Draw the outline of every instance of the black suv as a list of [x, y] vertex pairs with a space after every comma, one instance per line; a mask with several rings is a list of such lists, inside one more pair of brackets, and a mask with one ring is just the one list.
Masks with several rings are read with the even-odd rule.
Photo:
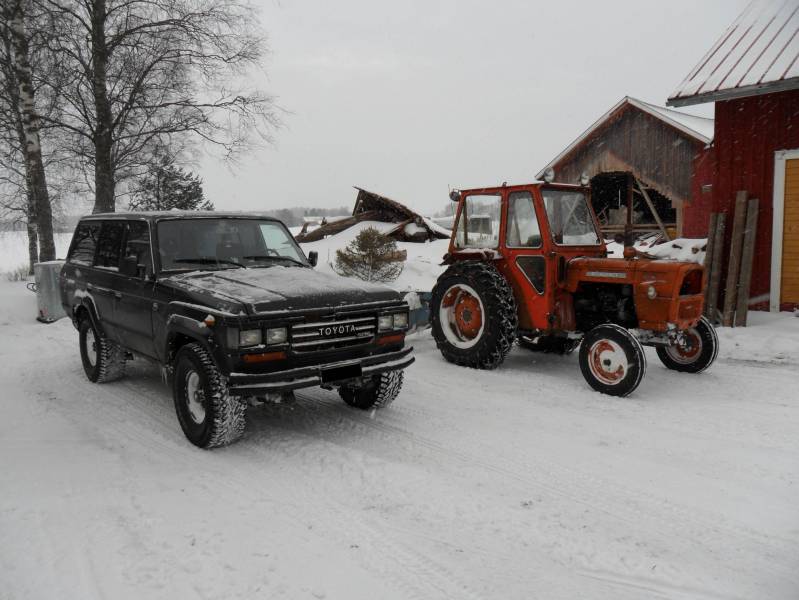
[[388, 405], [400, 392], [404, 369], [415, 360], [405, 342], [409, 308], [398, 293], [382, 286], [359, 282], [315, 271], [316, 252], [306, 257], [282, 222], [261, 216], [209, 212], [159, 213], [99, 214], [83, 218], [77, 226], [60, 279], [61, 302], [79, 332], [80, 353], [87, 377], [94, 382], [107, 382], [123, 376], [126, 361], [137, 355], [153, 359], [164, 367], [170, 379], [178, 419], [187, 438], [198, 447], [213, 447], [231, 443], [244, 432], [247, 397], [264, 397], [312, 386], [337, 388], [345, 403], [364, 410]]

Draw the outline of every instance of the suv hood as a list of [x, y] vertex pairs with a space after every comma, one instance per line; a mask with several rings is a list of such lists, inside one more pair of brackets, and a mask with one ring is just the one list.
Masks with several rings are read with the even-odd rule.
[[230, 312], [239, 312], [238, 308], [234, 311], [232, 305], [242, 305], [248, 314], [327, 308], [372, 302], [398, 301], [402, 299], [399, 293], [385, 286], [373, 284], [301, 267], [272, 266], [265, 268], [231, 269], [185, 273], [162, 278], [161, 283], [188, 293], [195, 302]]

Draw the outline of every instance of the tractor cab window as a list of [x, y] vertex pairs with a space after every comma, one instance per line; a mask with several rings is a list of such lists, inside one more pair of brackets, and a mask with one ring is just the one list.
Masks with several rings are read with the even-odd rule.
[[523, 191], [510, 193], [508, 200], [508, 218], [506, 238], [506, 246], [514, 248], [535, 248], [541, 246], [541, 237], [540, 230], [534, 207], [531, 192]]
[[501, 196], [493, 194], [472, 194], [465, 198], [462, 210], [456, 227], [455, 246], [459, 248], [497, 248], [499, 244], [499, 228], [501, 204]]
[[599, 245], [601, 240], [597, 231], [588, 202], [583, 192], [567, 190], [543, 189], [542, 191], [546, 212], [554, 242], [559, 245]]

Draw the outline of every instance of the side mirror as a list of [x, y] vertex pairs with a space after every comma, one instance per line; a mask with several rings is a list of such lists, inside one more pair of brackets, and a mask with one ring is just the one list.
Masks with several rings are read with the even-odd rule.
[[307, 258], [309, 263], [312, 267], [316, 267], [318, 262], [318, 252], [316, 251], [310, 251]]
[[120, 273], [126, 276], [131, 277], [139, 277], [140, 275], [138, 263], [138, 260], [136, 256], [127, 256], [122, 259], [120, 266]]

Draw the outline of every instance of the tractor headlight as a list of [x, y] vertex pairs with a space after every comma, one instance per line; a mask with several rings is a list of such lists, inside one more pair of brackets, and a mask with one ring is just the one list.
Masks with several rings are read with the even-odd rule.
[[251, 329], [249, 330], [241, 330], [239, 333], [239, 347], [249, 347], [258, 345], [262, 343], [262, 331], [259, 329]]
[[266, 331], [266, 345], [275, 345], [282, 344], [286, 343], [287, 339], [287, 328], [283, 327], [277, 328], [268, 328]]
[[655, 299], [657, 296], [657, 291], [655, 287], [651, 285], [649, 285], [647, 289], [647, 297], [651, 300]]
[[394, 324], [393, 315], [390, 314], [386, 315], [380, 315], [378, 318], [378, 331], [385, 331], [393, 329]]
[[408, 312], [403, 312], [401, 313], [397, 313], [393, 315], [393, 327], [396, 329], [406, 329], [408, 326]]

